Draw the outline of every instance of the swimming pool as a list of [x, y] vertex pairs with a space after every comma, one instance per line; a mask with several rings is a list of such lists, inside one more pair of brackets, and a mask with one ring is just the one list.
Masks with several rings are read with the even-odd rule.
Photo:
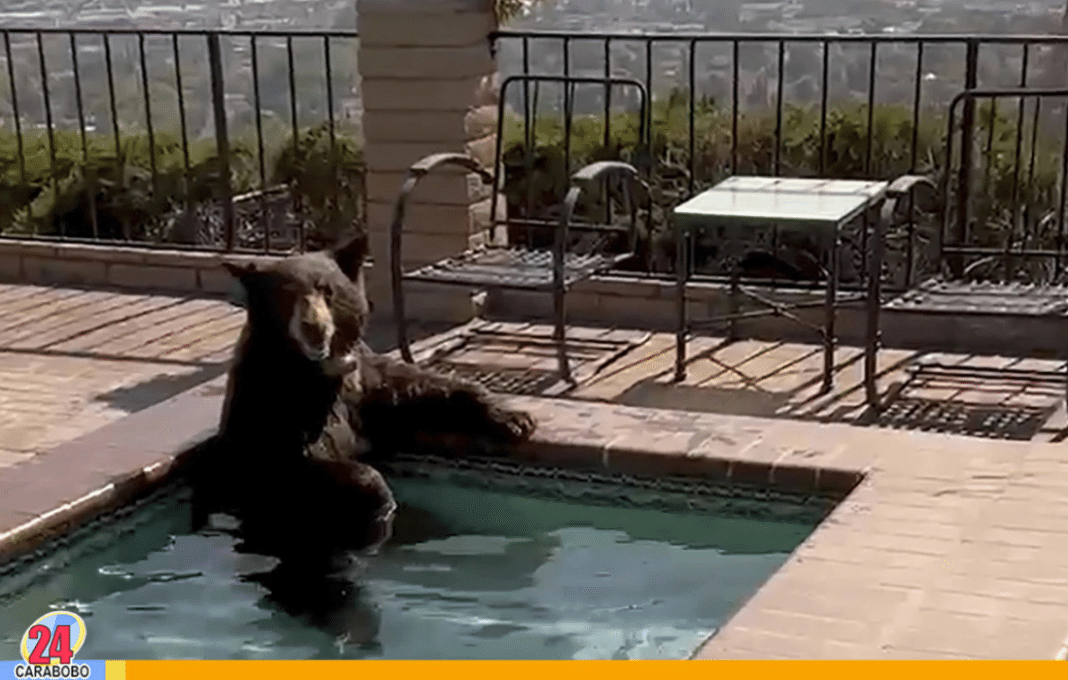
[[50, 608], [67, 608], [84, 616], [89, 632], [80, 659], [228, 659], [411, 658], [458, 659], [684, 658], [724, 622], [770, 577], [831, 509], [834, 501], [667, 480], [626, 479], [554, 470], [409, 459], [395, 464], [389, 475], [400, 505], [391, 540], [375, 555], [350, 555], [349, 564], [333, 574], [305, 573], [272, 557], [242, 552], [235, 520], [215, 514], [205, 529], [192, 530], [189, 489], [175, 486], [80, 530], [29, 558], [6, 566], [0, 579], [0, 658], [18, 659], [17, 645], [27, 625]]

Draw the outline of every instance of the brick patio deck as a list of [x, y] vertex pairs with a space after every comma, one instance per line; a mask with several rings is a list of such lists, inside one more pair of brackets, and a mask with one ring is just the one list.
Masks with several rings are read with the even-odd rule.
[[[861, 349], [843, 346], [837, 350], [834, 390], [820, 396], [823, 357], [820, 345], [742, 340], [727, 344], [720, 338], [696, 337], [688, 345], [688, 373], [683, 383], [673, 383], [675, 338], [670, 333], [646, 334], [623, 330], [574, 328], [569, 331], [572, 359], [580, 384], [567, 397], [635, 406], [829, 423], [833, 422], [1018, 440], [1061, 441], [1068, 433], [1068, 416], [1064, 406], [1065, 362], [1047, 360], [951, 354], [886, 349], [879, 353], [879, 388], [889, 407], [876, 417], [869, 413], [864, 402]], [[499, 376], [488, 376], [487, 384], [499, 384], [504, 392], [516, 384], [531, 388], [522, 393], [549, 396], [554, 390], [542, 389], [556, 368], [555, 348], [542, 340], [552, 331], [547, 325], [478, 323], [471, 326], [492, 331], [482, 339], [440, 351], [437, 360], [446, 368], [479, 368], [482, 373], [498, 372]], [[1040, 372], [1034, 376], [987, 375], [982, 377], [909, 371], [926, 359], [957, 367], [993, 367]], [[523, 372], [546, 377], [542, 380], [521, 379]], [[637, 345], [625, 352], [627, 342]]]
[[[37, 452], [70, 440], [223, 374], [244, 320], [244, 312], [223, 300], [159, 294], [29, 285], [0, 284], [0, 468], [30, 459]], [[371, 328], [372, 342], [387, 347], [391, 328]], [[426, 334], [428, 330], [416, 328], [415, 338]]]
[[25, 460], [32, 455], [156, 403], [225, 372], [228, 355], [243, 322], [243, 312], [221, 301], [146, 294], [23, 285], [0, 284], [0, 468]]

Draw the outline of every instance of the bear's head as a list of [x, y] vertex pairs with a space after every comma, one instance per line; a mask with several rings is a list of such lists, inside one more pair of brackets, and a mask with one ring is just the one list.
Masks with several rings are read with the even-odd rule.
[[238, 303], [247, 309], [249, 331], [278, 344], [286, 345], [298, 355], [320, 366], [326, 373], [339, 374], [352, 370], [366, 323], [372, 308], [366, 296], [363, 268], [368, 254], [367, 236], [362, 233], [326, 250], [294, 255], [266, 265], [222, 263], [228, 272], [236, 278]]

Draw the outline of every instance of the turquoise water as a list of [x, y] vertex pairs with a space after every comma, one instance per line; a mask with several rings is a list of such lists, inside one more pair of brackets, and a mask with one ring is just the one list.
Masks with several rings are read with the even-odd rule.
[[[0, 659], [18, 659], [17, 644], [28, 624], [52, 607], [81, 612], [89, 629], [80, 659], [142, 659], [497, 658], [504, 659], [685, 658], [751, 596], [809, 534], [830, 506], [802, 508], [779, 501], [748, 502], [763, 511], [757, 518], [732, 516], [718, 500], [690, 512], [676, 509], [695, 505], [693, 496], [656, 491], [656, 503], [639, 502], [616, 489], [600, 496], [579, 492], [548, 494], [530, 492], [540, 484], [500, 491], [480, 473], [478, 485], [434, 475], [391, 480], [400, 505], [392, 539], [375, 555], [354, 555], [332, 575], [295, 573], [275, 558], [241, 552], [233, 518], [215, 514], [205, 529], [192, 531], [188, 490], [171, 491], [84, 532], [30, 564], [21, 564], [0, 579]], [[568, 483], [552, 482], [558, 491]]]

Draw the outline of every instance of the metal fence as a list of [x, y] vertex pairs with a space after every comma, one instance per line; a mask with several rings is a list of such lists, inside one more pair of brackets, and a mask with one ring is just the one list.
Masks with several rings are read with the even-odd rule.
[[[666, 216], [671, 207], [732, 173], [891, 179], [905, 173], [932, 174], [944, 184], [951, 163], [960, 179], [954, 201], [967, 207], [967, 216], [951, 218], [949, 230], [940, 231], [936, 220], [918, 230], [921, 238], [938, 249], [919, 276], [942, 272], [951, 263], [954, 275], [965, 271], [961, 248], [979, 243], [1013, 249], [1023, 240], [1059, 261], [1064, 250], [1064, 160], [1068, 155], [1068, 99], [1051, 96], [1026, 98], [1012, 95], [963, 100], [956, 128], [969, 142], [958, 144], [954, 158], [947, 157], [947, 118], [951, 99], [965, 89], [1050, 87], [1067, 84], [1068, 36], [686, 34], [638, 34], [506, 30], [493, 36], [504, 73], [594, 75], [639, 78], [655, 98], [650, 124], [654, 132], [651, 172], [659, 206], [655, 212], [644, 269], [664, 274], [674, 267]], [[595, 157], [630, 153], [626, 119], [636, 115], [630, 102], [614, 93], [591, 89], [582, 96], [572, 87], [569, 92], [523, 91], [509, 101], [518, 130], [505, 148], [515, 157], [562, 144], [575, 167]], [[912, 233], [906, 238], [891, 235], [902, 251], [888, 257], [912, 261]], [[528, 214], [539, 207], [522, 204], [527, 191], [509, 195], [510, 206]], [[553, 120], [561, 115], [571, 119], [565, 141]], [[958, 250], [947, 254], [946, 242]]]
[[[950, 271], [968, 278], [1064, 283], [1066, 271], [1066, 199], [1068, 195], [1068, 111], [1068, 88], [1055, 88], [976, 88], [960, 93], [950, 102], [946, 135], [949, 172], [945, 175], [945, 201], [941, 217], [941, 253]], [[1043, 153], [1037, 151], [1042, 133], [1041, 111], [1052, 102], [1059, 103], [1060, 145]], [[995, 117], [998, 103], [1007, 99], [1015, 105], [1017, 124], [999, 131]], [[977, 103], [986, 104], [987, 124], [965, 127], [964, 117], [973, 115]], [[1004, 206], [998, 205], [997, 174], [1003, 175], [1011, 191]], [[979, 174], [971, 155], [980, 150]], [[1042, 163], [1056, 162], [1056, 167], [1036, 167]], [[1003, 147], [997, 151], [995, 140], [1001, 137]], [[1030, 147], [1029, 157], [1024, 157], [1025, 144]], [[1030, 124], [1025, 120], [1024, 112], [1030, 111]], [[1024, 140], [1030, 134], [1030, 145]]]
[[[5, 29], [0, 83], [0, 235], [221, 249], [276, 250], [302, 246], [308, 226], [363, 220], [355, 31], [258, 31]], [[504, 74], [636, 77], [655, 98], [649, 115], [655, 210], [646, 234], [641, 272], [670, 273], [675, 251], [666, 222], [671, 206], [730, 174], [889, 178], [908, 172], [932, 173], [944, 181], [952, 161], [961, 164], [967, 217], [952, 219], [950, 229], [917, 230], [941, 247], [1008, 247], [1026, 240], [1030, 249], [1060, 253], [1064, 250], [1063, 183], [1068, 99], [1003, 97], [962, 102], [958, 128], [971, 143], [957, 145], [956, 160], [946, 157], [946, 126], [950, 100], [964, 89], [1067, 85], [1068, 36], [696, 34], [680, 33], [596, 33], [507, 30], [491, 36]], [[507, 103], [516, 114], [505, 132], [505, 190], [511, 210], [529, 217], [558, 205], [561, 168], [551, 149], [564, 145], [571, 170], [595, 157], [634, 155], [635, 103], [625, 91], [550, 89], [517, 88]], [[529, 152], [543, 157], [532, 167], [515, 159]], [[928, 267], [944, 267], [942, 249]]]
[[362, 219], [362, 203], [355, 31], [256, 31], [21, 29], [2, 30], [4, 66], [0, 80], [0, 234], [8, 236], [120, 242], [219, 249], [279, 250], [303, 244], [307, 224]]

